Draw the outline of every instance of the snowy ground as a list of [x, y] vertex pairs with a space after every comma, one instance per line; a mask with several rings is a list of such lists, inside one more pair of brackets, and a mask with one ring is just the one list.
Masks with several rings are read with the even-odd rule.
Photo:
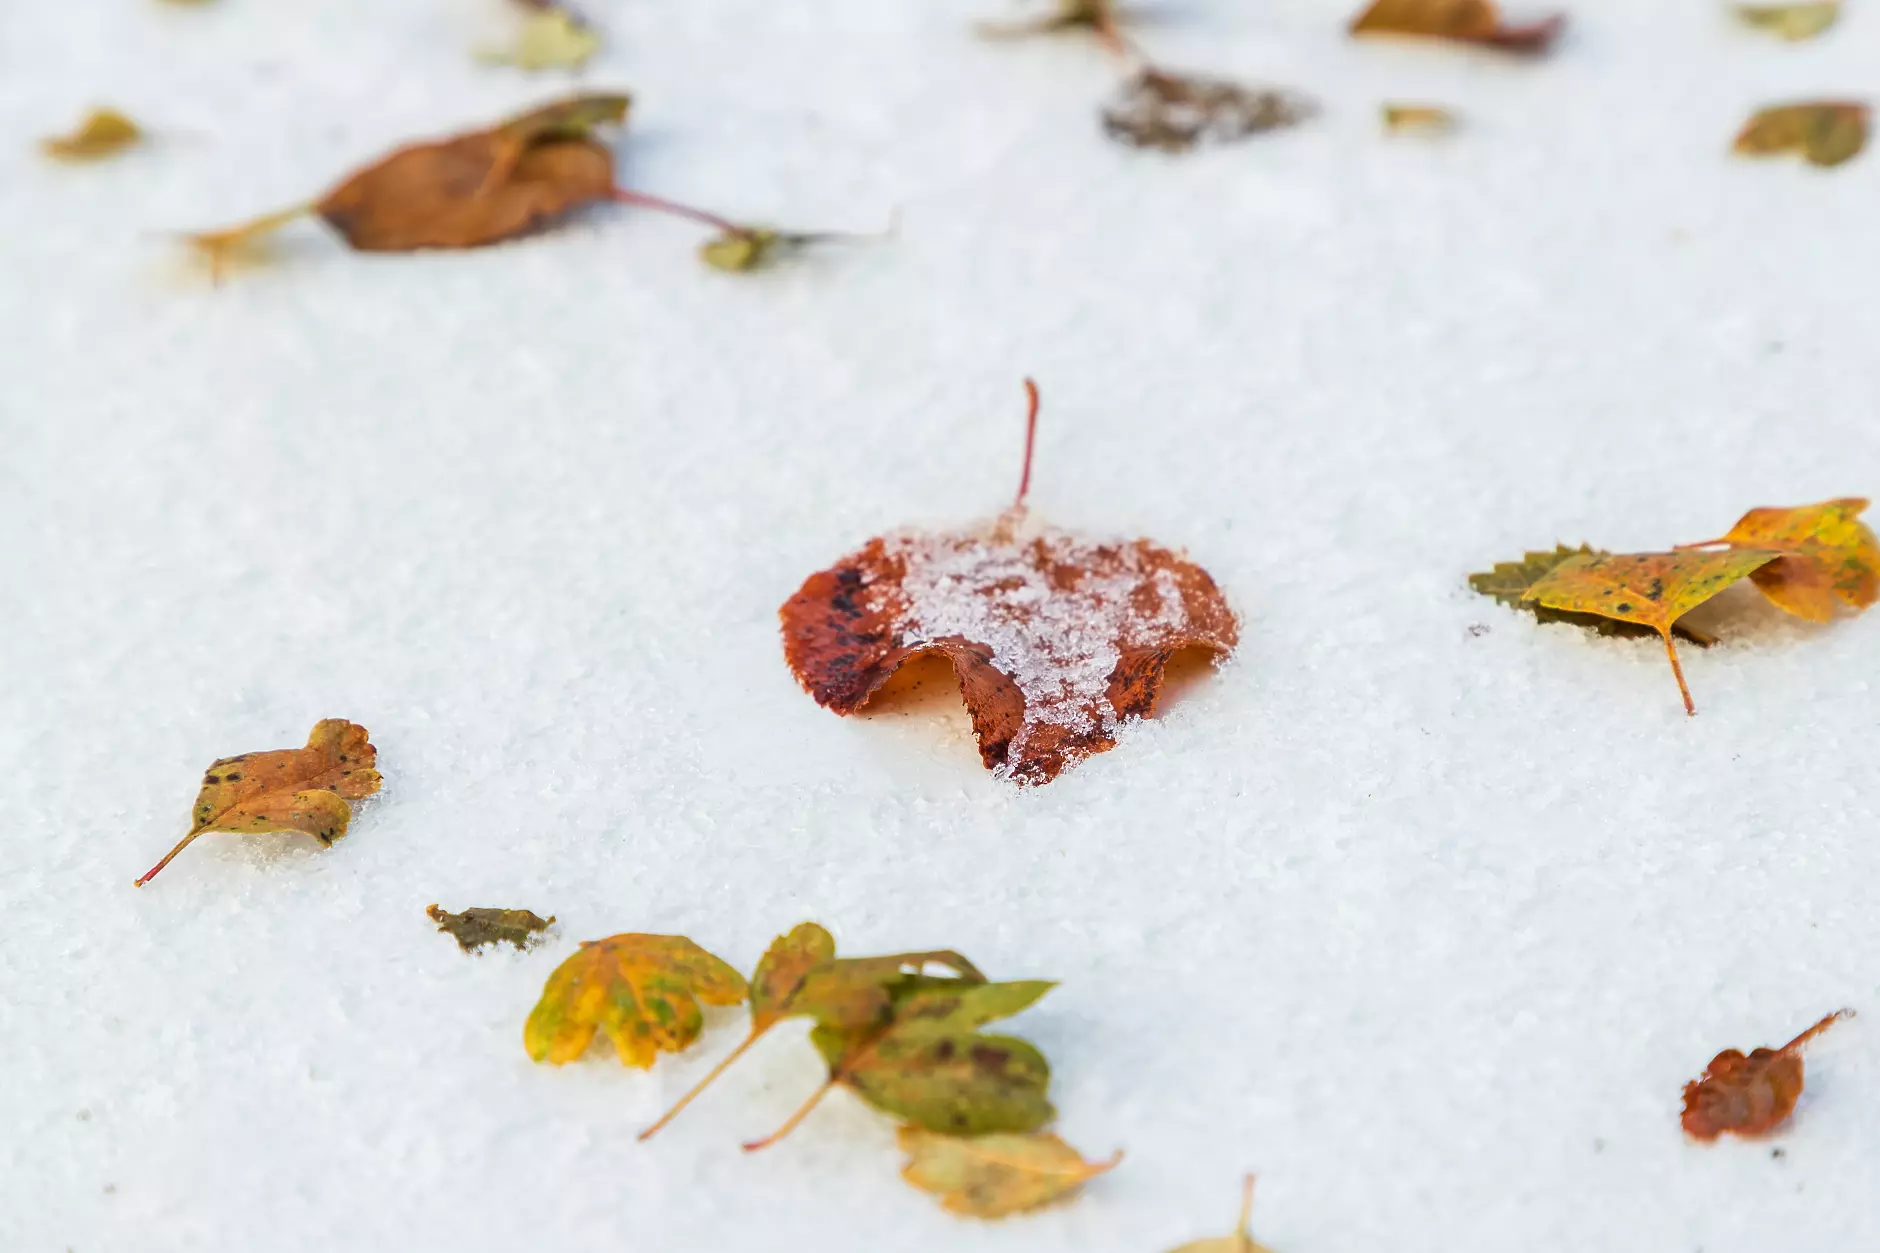
[[[612, 42], [582, 81], [638, 93], [624, 160], [633, 185], [789, 226], [876, 229], [899, 207], [900, 237], [741, 279], [702, 270], [687, 226], [612, 210], [487, 254], [365, 258], [298, 227], [284, 264], [212, 291], [175, 271], [163, 236], [297, 201], [395, 142], [481, 123], [565, 85], [472, 64], [499, 11], [449, 0], [181, 7], [74, 0], [0, 12], [3, 703], [0, 1240], [8, 1253], [463, 1249], [1093, 1250], [1150, 1253], [1229, 1226], [1241, 1170], [1260, 1172], [1255, 1234], [1279, 1252], [1836, 1253], [1880, 1246], [1880, 925], [1874, 753], [1880, 618], [1811, 629], [1733, 595], [1727, 646], [1685, 656], [1700, 715], [1687, 720], [1658, 646], [1539, 626], [1467, 591], [1465, 573], [1557, 539], [1644, 548], [1721, 531], [1745, 508], [1880, 491], [1873, 365], [1880, 153], [1832, 172], [1727, 159], [1727, 139], [1753, 105], [1872, 88], [1880, 15], [1860, 4], [1822, 41], [1793, 47], [1735, 28], [1709, 0], [1579, 0], [1559, 53], [1541, 64], [1342, 37], [1354, 0], [1170, 0], [1140, 36], [1170, 64], [1309, 89], [1327, 111], [1298, 132], [1179, 160], [1109, 146], [1092, 118], [1111, 71], [1085, 43], [983, 46], [965, 33], [998, 0], [586, 0]], [[809, 917], [855, 953], [956, 945], [996, 975], [1064, 981], [1016, 1026], [1053, 1059], [1063, 1134], [1125, 1164], [1070, 1207], [989, 1227], [955, 1220], [899, 1181], [889, 1121], [840, 1096], [768, 1154], [739, 1152], [814, 1086], [820, 1067], [798, 1030], [780, 1032], [656, 1142], [633, 1134], [735, 1040], [736, 1016], [646, 1075], [602, 1055], [556, 1071], [527, 1061], [519, 1030], [545, 976], [577, 940], [628, 930], [685, 933], [747, 969], [773, 934]], [[1017, 792], [980, 769], [956, 700], [846, 721], [817, 709], [781, 663], [774, 611], [803, 577], [882, 529], [989, 515], [1013, 488], [1024, 373], [1046, 394], [1033, 506], [1056, 524], [1185, 546], [1245, 615], [1242, 653], [1108, 753], [1043, 789]], [[369, 726], [388, 782], [331, 853], [274, 837], [206, 837], [143, 891], [130, 884], [183, 830], [200, 769], [216, 755], [295, 744], [324, 715]], [[1774, 1044], [1841, 1004], [1866, 1011], [1816, 1044], [1799, 1115], [1775, 1142], [1688, 1145], [1675, 1124], [1680, 1086], [1720, 1047]], [[46, 168], [28, 146], [96, 100], [118, 103], [170, 138], [95, 169]], [[531, 907], [562, 922], [538, 952], [467, 959], [422, 914], [431, 903]], [[1470, 122], [1450, 141], [1382, 138], [1380, 101], [1446, 101]]]

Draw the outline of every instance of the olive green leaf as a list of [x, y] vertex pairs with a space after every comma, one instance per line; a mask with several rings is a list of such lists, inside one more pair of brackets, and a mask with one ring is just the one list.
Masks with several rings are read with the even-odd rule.
[[499, 942], [512, 944], [519, 949], [527, 948], [556, 919], [552, 916], [544, 920], [529, 910], [473, 907], [460, 913], [450, 913], [433, 904], [426, 908], [427, 915], [438, 924], [438, 929], [453, 936], [465, 952], [473, 952], [485, 945]]

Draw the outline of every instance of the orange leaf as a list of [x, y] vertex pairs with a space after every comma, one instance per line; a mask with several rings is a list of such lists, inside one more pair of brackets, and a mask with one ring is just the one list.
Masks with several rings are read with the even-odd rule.
[[345, 834], [351, 813], [346, 802], [377, 793], [382, 782], [366, 728], [342, 719], [326, 719], [315, 725], [304, 748], [251, 753], [215, 761], [207, 770], [193, 810], [194, 825], [181, 841], [135, 884], [143, 886], [199, 835], [211, 831], [254, 833], [302, 830], [327, 846]]
[[1661, 634], [1688, 713], [1695, 712], [1671, 635], [1676, 619], [1780, 555], [1772, 551], [1743, 548], [1724, 552], [1682, 551], [1634, 554], [1591, 553], [1568, 558], [1528, 588], [1522, 599], [1556, 609], [1593, 614], [1648, 626]]
[[1827, 622], [1834, 616], [1837, 600], [1859, 611], [1880, 599], [1880, 539], [1857, 517], [1870, 503], [1863, 498], [1842, 498], [1805, 507], [1751, 509], [1718, 542], [1734, 547], [1773, 551], [1783, 554], [1749, 576], [1771, 601], [1791, 614], [1816, 622]]
[[1525, 25], [1511, 26], [1504, 24], [1497, 8], [1490, 0], [1376, 0], [1350, 24], [1350, 33], [1426, 36], [1520, 52], [1542, 53], [1554, 40], [1565, 26], [1565, 14], [1556, 14]]
[[1681, 1120], [1684, 1131], [1696, 1139], [1713, 1140], [1726, 1131], [1743, 1136], [1761, 1135], [1789, 1118], [1805, 1085], [1801, 1048], [1840, 1019], [1853, 1016], [1854, 1010], [1844, 1009], [1828, 1015], [1777, 1050], [1758, 1048], [1747, 1056], [1735, 1048], [1717, 1054], [1700, 1079], [1685, 1084]]
[[[986, 767], [1020, 783], [1049, 783], [1068, 765], [1112, 747], [1122, 724], [1151, 712], [1168, 658], [1189, 647], [1227, 655], [1237, 644], [1237, 621], [1206, 570], [1147, 540], [1095, 542], [1030, 522], [1024, 505], [1030, 460], [1028, 435], [1026, 468], [1016, 504], [990, 524], [958, 532], [883, 535], [809, 579], [780, 609], [786, 660], [802, 685], [820, 704], [841, 715], [856, 712], [909, 657], [938, 653], [953, 664]], [[1036, 389], [1027, 381], [1032, 397], [1030, 429], [1035, 430]]]

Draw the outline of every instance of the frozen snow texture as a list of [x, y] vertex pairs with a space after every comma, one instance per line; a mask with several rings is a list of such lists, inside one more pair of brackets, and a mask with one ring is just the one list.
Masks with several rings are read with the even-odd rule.
[[[1741, 595], [1720, 647], [1686, 653], [1700, 714], [1684, 716], [1660, 646], [1541, 626], [1468, 591], [1465, 573], [1557, 540], [1636, 550], [1721, 532], [1746, 509], [1876, 491], [1880, 152], [1827, 172], [1724, 153], [1752, 106], [1873, 83], [1880, 10], [1857, 3], [1821, 41], [1789, 47], [1738, 27], [1710, 0], [1578, 0], [1558, 52], [1542, 62], [1343, 36], [1358, 0], [1187, 1], [1141, 37], [1173, 66], [1310, 90], [1326, 111], [1308, 126], [1175, 160], [1115, 148], [1097, 128], [1111, 67], [1077, 40], [989, 46], [968, 34], [1004, 0], [584, 0], [610, 40], [581, 81], [638, 93], [622, 163], [632, 185], [792, 227], [873, 229], [901, 206], [895, 239], [739, 278], [703, 270], [687, 226], [608, 208], [543, 238], [470, 255], [364, 258], [296, 227], [283, 266], [210, 289], [172, 278], [165, 235], [297, 201], [394, 143], [502, 116], [566, 85], [473, 65], [488, 32], [460, 0], [160, 3], [0, 4], [0, 599], [0, 918], [0, 1249], [25, 1253], [420, 1253], [471, 1248], [1153, 1253], [1228, 1227], [1241, 1170], [1260, 1171], [1256, 1237], [1281, 1253], [1849, 1253], [1880, 1248], [1880, 909], [1880, 614], [1813, 629]], [[1068, 1208], [994, 1225], [962, 1224], [900, 1181], [887, 1120], [838, 1096], [774, 1151], [743, 1155], [819, 1081], [812, 1048], [781, 1029], [654, 1142], [632, 1138], [739, 1035], [735, 1019], [643, 1075], [604, 1056], [556, 1070], [526, 1060], [520, 1026], [549, 972], [580, 940], [630, 930], [688, 934], [744, 969], [798, 919], [822, 919], [851, 953], [956, 946], [995, 975], [1064, 981], [1012, 1027], [1050, 1055], [1066, 1139], [1127, 1160]], [[1238, 657], [1050, 787], [1018, 791], [983, 771], [960, 715], [834, 718], [803, 695], [778, 654], [776, 606], [855, 537], [974, 516], [1006, 501], [1021, 439], [1010, 396], [1026, 373], [1046, 389], [1032, 507], [1066, 529], [1152, 536], [1201, 560], [1244, 615]], [[296, 743], [325, 715], [370, 727], [387, 782], [330, 852], [272, 837], [206, 837], [142, 891], [129, 882], [185, 830], [200, 771], [217, 756]], [[1843, 1004], [1863, 1011], [1811, 1047], [1797, 1118], [1773, 1143], [1688, 1146], [1677, 1131], [1680, 1088], [1721, 1048], [1775, 1043]], [[47, 169], [29, 144], [107, 98], [170, 137], [108, 166]], [[558, 933], [534, 952], [467, 958], [423, 914], [431, 901], [559, 914]], [[1377, 102], [1449, 103], [1466, 127], [1435, 143], [1378, 134]]]

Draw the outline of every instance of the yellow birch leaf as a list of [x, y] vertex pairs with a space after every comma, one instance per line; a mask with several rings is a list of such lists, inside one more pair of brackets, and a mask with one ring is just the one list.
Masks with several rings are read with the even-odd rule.
[[1434, 105], [1401, 103], [1387, 103], [1382, 106], [1382, 117], [1385, 128], [1392, 133], [1415, 132], [1435, 133], [1454, 130], [1458, 124], [1457, 116], [1446, 108]]
[[1590, 553], [1566, 559], [1529, 587], [1522, 600], [1561, 610], [1590, 614], [1646, 625], [1661, 634], [1688, 714], [1695, 712], [1673, 641], [1672, 627], [1676, 619], [1781, 555], [1771, 550], [1742, 548], [1719, 552], [1688, 550], [1635, 554]]
[[1838, 18], [1840, 7], [1839, 0], [1809, 0], [1803, 3], [1772, 5], [1739, 4], [1734, 11], [1744, 23], [1769, 32], [1789, 41], [1803, 41], [1817, 36], [1834, 24]]
[[598, 1030], [607, 1033], [624, 1065], [644, 1069], [652, 1066], [659, 1051], [678, 1052], [695, 1042], [704, 1027], [700, 1003], [722, 1006], [740, 1004], [748, 994], [745, 979], [734, 969], [686, 937], [629, 933], [586, 942], [552, 973], [524, 1028], [525, 1047], [532, 1059], [560, 1065], [582, 1056]]
[[132, 119], [116, 109], [100, 108], [91, 111], [72, 132], [41, 139], [41, 149], [47, 156], [64, 161], [93, 161], [116, 155], [144, 140], [144, 133]]
[[897, 1144], [910, 1158], [901, 1175], [910, 1185], [939, 1196], [943, 1208], [960, 1215], [991, 1219], [1035, 1209], [1070, 1197], [1089, 1179], [1113, 1169], [1123, 1158], [1120, 1150], [1104, 1162], [1087, 1161], [1057, 1135], [1045, 1132], [956, 1137], [906, 1124], [897, 1133]]
[[1745, 123], [1732, 144], [1737, 155], [1762, 156], [1797, 152], [1811, 164], [1830, 168], [1853, 158], [1865, 147], [1869, 126], [1869, 107], [1864, 103], [1852, 101], [1815, 101], [1773, 106], [1759, 110]]
[[1862, 498], [1842, 498], [1795, 508], [1759, 508], [1748, 511], [1719, 542], [1739, 549], [1772, 550], [1781, 555], [1749, 576], [1768, 599], [1787, 612], [1816, 623], [1832, 620], [1839, 602], [1860, 611], [1880, 599], [1880, 539], [1857, 517], [1870, 503]]
[[302, 831], [328, 846], [346, 833], [350, 812], [347, 802], [377, 793], [382, 781], [376, 766], [376, 751], [365, 728], [343, 719], [327, 719], [315, 724], [304, 748], [248, 753], [215, 761], [207, 770], [193, 810], [193, 827], [157, 865], [135, 882], [138, 887], [148, 882], [199, 835], [212, 831], [244, 833]]

